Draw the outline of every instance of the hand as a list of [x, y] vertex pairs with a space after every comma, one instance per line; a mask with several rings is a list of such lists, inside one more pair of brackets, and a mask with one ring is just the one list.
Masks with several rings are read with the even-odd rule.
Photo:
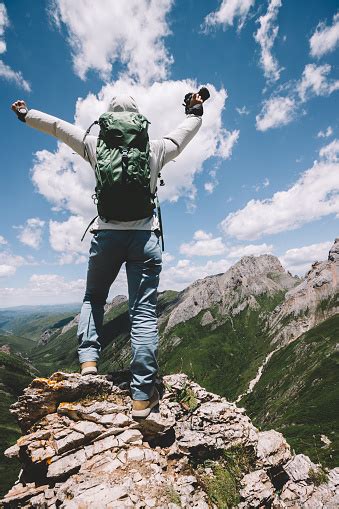
[[16, 113], [17, 117], [20, 121], [25, 123], [26, 121], [26, 116], [28, 112], [28, 108], [27, 105], [24, 100], [17, 100], [11, 105], [11, 109]]
[[26, 104], [24, 100], [17, 100], [11, 105], [11, 109], [16, 113], [18, 113], [21, 108], [24, 109], [28, 110], [27, 104]]
[[190, 108], [198, 104], [202, 104], [204, 102], [199, 93], [193, 93], [190, 102], [188, 106]]

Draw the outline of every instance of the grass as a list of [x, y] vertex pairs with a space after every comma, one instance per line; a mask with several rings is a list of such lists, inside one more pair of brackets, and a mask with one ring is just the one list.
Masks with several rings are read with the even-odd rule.
[[[215, 504], [220, 509], [233, 509], [240, 501], [240, 481], [244, 475], [253, 470], [255, 465], [255, 455], [252, 450], [242, 447], [234, 447], [221, 453], [218, 459], [207, 460], [202, 464], [197, 466], [198, 478], [203, 488], [206, 492], [211, 503]], [[206, 474], [205, 467], [211, 468], [212, 474]]]
[[320, 468], [316, 470], [311, 468], [308, 474], [311, 481], [315, 486], [319, 486], [322, 484], [326, 484], [328, 480], [328, 476], [326, 472], [321, 468]]
[[185, 385], [178, 393], [176, 398], [177, 402], [181, 404], [185, 410], [192, 412], [197, 408], [199, 404], [197, 399], [193, 391], [189, 387]]

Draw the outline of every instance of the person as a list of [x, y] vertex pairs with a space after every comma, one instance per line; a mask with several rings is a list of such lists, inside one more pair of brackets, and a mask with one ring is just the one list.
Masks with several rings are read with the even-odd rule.
[[[159, 228], [157, 216], [154, 214], [150, 217], [129, 221], [105, 221], [97, 217], [90, 231], [94, 233], [90, 248], [85, 296], [83, 300], [78, 327], [78, 353], [82, 375], [97, 373], [97, 364], [100, 354], [104, 307], [111, 286], [116, 278], [123, 263], [126, 263], [131, 331], [132, 360], [130, 365], [131, 375], [132, 417], [147, 417], [151, 410], [159, 401], [159, 394], [155, 387], [155, 379], [158, 369], [157, 359], [158, 337], [156, 310], [157, 292], [162, 264], [162, 255], [157, 232]], [[180, 125], [161, 139], [150, 141], [149, 163], [151, 192], [155, 193], [158, 177], [163, 166], [178, 156], [197, 133], [202, 123], [203, 100], [198, 92], [185, 96], [186, 116]], [[79, 127], [40, 111], [28, 108], [24, 100], [16, 100], [11, 107], [21, 121], [33, 128], [53, 136], [66, 144], [89, 163], [94, 171], [96, 166], [97, 156], [96, 152], [98, 137], [89, 134], [85, 136], [85, 131]], [[140, 112], [134, 99], [126, 94], [112, 98], [107, 111], [115, 114], [119, 112]]]

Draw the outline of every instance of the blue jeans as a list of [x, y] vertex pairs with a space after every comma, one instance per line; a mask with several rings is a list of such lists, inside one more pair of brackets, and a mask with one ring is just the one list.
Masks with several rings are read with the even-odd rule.
[[139, 230], [102, 230], [95, 233], [91, 244], [88, 267], [86, 291], [81, 311], [78, 328], [78, 334], [79, 346], [78, 351], [80, 363], [98, 360], [101, 349], [100, 338], [101, 340], [104, 308], [110, 287], [116, 278], [123, 263], [126, 262], [126, 269], [128, 284], [132, 355], [131, 370], [132, 374], [131, 389], [133, 399], [145, 400], [151, 397], [158, 368], [157, 360], [158, 338], [157, 320], [156, 313], [157, 291], [161, 269], [161, 251], [158, 238], [154, 232]]

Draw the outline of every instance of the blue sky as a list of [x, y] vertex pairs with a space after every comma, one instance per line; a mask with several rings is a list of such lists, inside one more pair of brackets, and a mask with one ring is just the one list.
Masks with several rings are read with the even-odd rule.
[[[85, 0], [37, 0], [30, 2], [13, 0], [0, 3], [0, 54], [2, 186], [0, 191], [2, 207], [0, 234], [0, 307], [27, 304], [81, 302], [83, 292], [90, 235], [80, 244], [83, 229], [95, 213], [91, 200], [93, 177], [90, 167], [57, 141], [18, 122], [9, 105], [22, 97], [32, 107], [86, 127], [104, 110], [111, 96], [123, 92], [133, 94], [142, 110], [151, 121], [151, 137], [158, 138], [179, 124], [184, 115], [181, 103], [185, 93], [207, 84], [211, 91], [211, 99], [207, 102], [200, 132], [175, 163], [169, 163], [164, 171], [166, 184], [161, 195], [166, 244], [161, 289], [182, 289], [197, 278], [225, 271], [243, 255], [271, 253], [277, 255], [286, 268], [302, 276], [313, 261], [326, 258], [329, 247], [338, 233], [339, 195], [338, 70], [339, 16], [336, 1], [294, 0], [183, 0], [128, 0], [122, 3], [106, 0], [96, 3]], [[126, 292], [123, 270], [110, 295]]]

